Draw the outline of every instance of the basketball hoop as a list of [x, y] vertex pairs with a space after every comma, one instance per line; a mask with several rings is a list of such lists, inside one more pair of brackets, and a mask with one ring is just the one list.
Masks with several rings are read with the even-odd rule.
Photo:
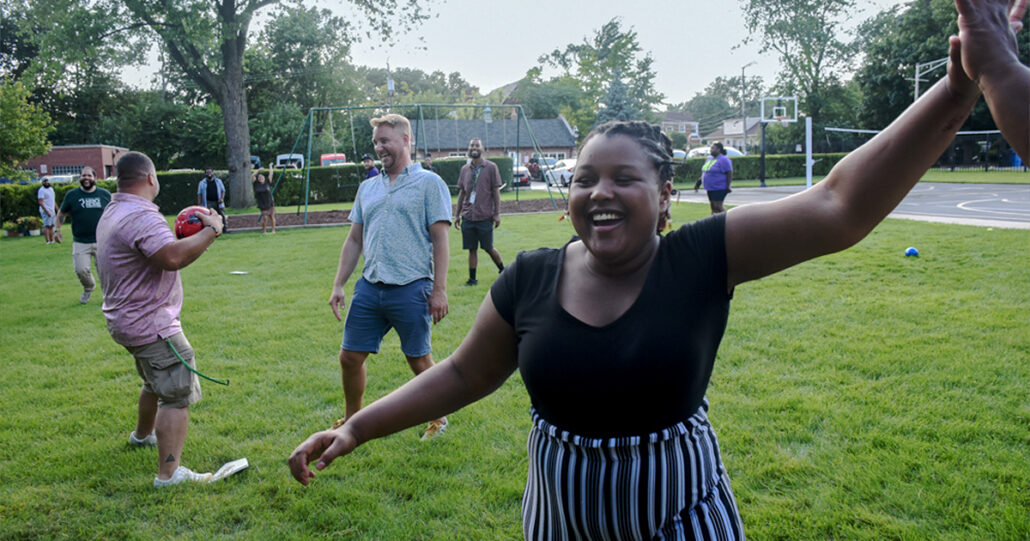
[[778, 122], [781, 126], [786, 127], [789, 125], [790, 121], [789, 117], [783, 116], [776, 116], [775, 118], [775, 122]]

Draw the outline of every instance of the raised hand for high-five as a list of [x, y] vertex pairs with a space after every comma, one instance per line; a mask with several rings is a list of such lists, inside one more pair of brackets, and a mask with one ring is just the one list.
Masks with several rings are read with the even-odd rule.
[[951, 38], [953, 50], [956, 45], [960, 47], [962, 69], [980, 87], [994, 120], [1006, 140], [1025, 162], [1030, 162], [1030, 69], [1019, 61], [1016, 35], [1023, 27], [1022, 19], [1027, 14], [1028, 0], [955, 0], [959, 15], [958, 20], [959, 36]]
[[1016, 0], [1010, 4], [1010, 0], [955, 0], [959, 15], [958, 20], [959, 36], [962, 46], [962, 66], [971, 79], [979, 83], [982, 75], [989, 75], [1010, 70], [1019, 65], [1016, 32], [1022, 28], [1022, 20], [1027, 8], [1028, 0]]

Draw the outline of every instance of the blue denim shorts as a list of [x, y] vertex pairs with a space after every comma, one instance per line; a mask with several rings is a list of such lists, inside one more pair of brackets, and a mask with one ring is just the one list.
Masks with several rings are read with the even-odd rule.
[[341, 348], [345, 350], [378, 353], [382, 339], [391, 328], [396, 328], [403, 353], [411, 357], [419, 357], [431, 352], [431, 334], [432, 322], [428, 302], [433, 286], [432, 280], [420, 279], [405, 285], [373, 284], [360, 277], [356, 284], [346, 318]]

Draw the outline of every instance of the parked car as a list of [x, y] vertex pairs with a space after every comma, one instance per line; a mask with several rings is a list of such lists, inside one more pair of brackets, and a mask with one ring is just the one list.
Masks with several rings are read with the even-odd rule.
[[[698, 147], [690, 150], [687, 157], [690, 158], [705, 157], [710, 155], [710, 146], [706, 146], [702, 147]], [[726, 154], [730, 158], [745, 156], [745, 153], [731, 146], [725, 146]]]
[[260, 169], [261, 167], [261, 162], [260, 157], [255, 155], [251, 155], [250, 157], [250, 161], [252, 165], [252, 169]]
[[47, 175], [42, 177], [37, 181], [41, 183], [45, 179], [49, 179], [51, 184], [63, 184], [77, 182], [79, 177], [78, 175]]
[[687, 157], [687, 153], [685, 150], [675, 149], [673, 151], [673, 159], [684, 159]]
[[548, 165], [552, 166], [557, 163], [558, 159], [551, 157], [543, 157], [537, 156], [533, 158], [543, 167]]
[[531, 185], [530, 174], [528, 168], [520, 166], [516, 166], [513, 170], [513, 186], [528, 187]]
[[281, 154], [276, 156], [276, 168], [291, 168], [304, 169], [304, 156], [301, 154]]
[[574, 173], [577, 159], [565, 159], [554, 164], [551, 169], [544, 168], [544, 175], [546, 180], [549, 185], [568, 186]]
[[320, 155], [320, 162], [322, 167], [331, 166], [342, 166], [348, 164], [346, 155], [343, 153], [329, 153]]

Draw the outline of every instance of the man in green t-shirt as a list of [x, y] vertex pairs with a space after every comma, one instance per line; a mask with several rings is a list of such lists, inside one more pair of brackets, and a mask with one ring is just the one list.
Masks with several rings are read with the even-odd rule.
[[96, 228], [104, 209], [111, 200], [111, 192], [96, 186], [96, 175], [94, 169], [87, 166], [82, 169], [80, 176], [80, 187], [66, 193], [57, 216], [56, 225], [56, 241], [61, 242], [61, 225], [65, 216], [70, 216], [72, 220], [73, 246], [73, 261], [75, 271], [83, 287], [80, 303], [87, 304], [96, 285], [91, 269], [91, 260], [95, 266], [97, 250]]

